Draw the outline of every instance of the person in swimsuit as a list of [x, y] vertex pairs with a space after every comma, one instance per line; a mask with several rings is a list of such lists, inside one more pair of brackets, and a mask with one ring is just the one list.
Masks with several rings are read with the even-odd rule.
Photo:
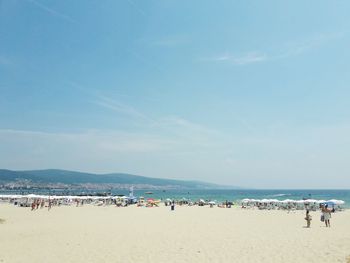
[[328, 209], [328, 205], [327, 204], [323, 206], [322, 206], [321, 210], [322, 212], [322, 216], [323, 216], [326, 227], [330, 227], [330, 226], [331, 210]]

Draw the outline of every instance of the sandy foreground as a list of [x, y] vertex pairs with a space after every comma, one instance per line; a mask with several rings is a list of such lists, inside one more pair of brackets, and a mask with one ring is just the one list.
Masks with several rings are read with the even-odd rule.
[[328, 262], [346, 262], [350, 254], [350, 211], [340, 212], [333, 215], [331, 228], [326, 228], [319, 218], [320, 212], [312, 212], [313, 219], [311, 229], [305, 228], [304, 212], [267, 211], [199, 207], [176, 207], [175, 211], [170, 211], [170, 207], [148, 208], [126, 207], [128, 208], [86, 206], [82, 207], [54, 207], [48, 213], [47, 208], [31, 212], [29, 208], [21, 208], [5, 204], [0, 204], [0, 218], [7, 220], [0, 224], [0, 262], [36, 262], [135, 262], [139, 263], [148, 262], [158, 263], [171, 262]]

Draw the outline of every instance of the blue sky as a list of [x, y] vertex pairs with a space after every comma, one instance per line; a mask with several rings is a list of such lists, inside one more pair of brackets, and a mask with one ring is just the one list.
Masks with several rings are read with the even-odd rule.
[[93, 172], [124, 172], [162, 178], [193, 179], [225, 184], [261, 188], [350, 188], [350, 135], [350, 73], [350, 22], [348, 1], [184, 1], [166, 0], [150, 1], [132, 0], [104, 1], [0, 0], [0, 167], [11, 169], [59, 168]]

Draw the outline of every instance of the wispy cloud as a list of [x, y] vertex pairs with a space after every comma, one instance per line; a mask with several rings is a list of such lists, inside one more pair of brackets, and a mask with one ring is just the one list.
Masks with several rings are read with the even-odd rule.
[[77, 21], [73, 19], [69, 16], [60, 12], [57, 11], [52, 8], [51, 8], [46, 5], [41, 3], [41, 2], [34, 0], [26, 0], [42, 10], [54, 16], [69, 22], [73, 23], [77, 23]]
[[177, 116], [169, 116], [158, 118], [153, 118], [143, 113], [137, 109], [131, 106], [114, 99], [109, 98], [104, 96], [98, 96], [97, 99], [92, 101], [93, 103], [106, 109], [111, 110], [119, 114], [123, 115], [127, 117], [131, 120], [135, 120], [141, 122], [138, 124], [147, 126], [148, 128], [166, 131], [170, 131], [171, 134], [191, 134], [189, 135], [197, 134], [197, 136], [202, 135], [214, 134], [216, 130], [213, 130], [196, 123]]
[[339, 33], [327, 34], [321, 34], [317, 35], [298, 41], [292, 41], [288, 42], [282, 47], [281, 47], [279, 52], [274, 54], [270, 54], [270, 59], [281, 59], [296, 56], [317, 48], [328, 43], [328, 42], [343, 38], [345, 36], [345, 32], [337, 32]]
[[205, 61], [220, 63], [227, 63], [235, 65], [244, 65], [262, 62], [268, 59], [268, 57], [266, 54], [259, 52], [249, 52], [245, 54], [237, 55], [233, 55], [229, 53], [225, 53], [220, 55], [218, 55], [211, 57], [203, 58], [200, 60]]
[[150, 133], [159, 134], [167, 134], [168, 137], [173, 139], [190, 141], [198, 146], [205, 146], [211, 140], [220, 136], [217, 130], [209, 128], [205, 126], [181, 117], [173, 115], [171, 116], [164, 116], [156, 118], [152, 117], [129, 105], [105, 96], [98, 95], [92, 102], [93, 103], [108, 110], [110, 110], [118, 114], [126, 117], [129, 121], [146, 130]]
[[172, 131], [172, 132], [177, 134], [186, 135], [190, 137], [193, 137], [192, 140], [199, 139], [208, 138], [212, 136], [218, 135], [218, 131], [214, 129], [212, 129], [200, 124], [178, 116], [168, 116], [158, 119], [157, 124], [157, 128], [160, 128], [166, 130]]
[[231, 63], [237, 65], [243, 65], [261, 62], [267, 59], [268, 59], [267, 55], [262, 53], [256, 52], [250, 52], [243, 55], [237, 56], [226, 53], [227, 54], [217, 56], [210, 58], [204, 59], [206, 60], [220, 62], [224, 62]]
[[298, 41], [288, 42], [278, 48], [274, 48], [274, 51], [252, 51], [242, 54], [237, 54], [225, 53], [220, 55], [204, 58], [200, 60], [204, 61], [219, 62], [226, 63], [230, 63], [236, 65], [245, 65], [268, 61], [283, 59], [300, 55], [317, 48], [328, 43], [328, 42], [340, 39], [346, 35], [343, 31], [339, 33], [329, 34], [321, 34], [308, 38]]
[[[71, 169], [97, 171], [130, 171], [134, 172], [141, 167], [147, 167], [147, 161], [141, 164], [138, 157], [171, 152], [178, 148], [178, 143], [166, 138], [136, 133], [126, 133], [115, 131], [86, 131], [78, 133], [71, 133], [49, 132], [22, 130], [0, 130], [0, 143], [2, 146], [0, 152], [0, 167], [5, 167], [19, 169], [31, 169], [41, 167], [57, 167], [65, 169]], [[135, 163], [138, 163], [139, 167], [135, 167]]]
[[131, 106], [120, 102], [120, 101], [103, 96], [99, 96], [96, 98], [98, 99], [93, 101], [93, 103], [100, 106], [114, 111], [120, 114], [122, 114], [132, 118], [134, 118], [152, 123], [156, 123], [154, 122], [156, 121]]

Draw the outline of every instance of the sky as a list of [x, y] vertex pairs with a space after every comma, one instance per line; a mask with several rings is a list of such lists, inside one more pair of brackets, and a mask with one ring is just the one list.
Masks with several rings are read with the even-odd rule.
[[189, 1], [165, 0], [0, 0], [0, 168], [19, 170], [55, 168], [99, 173], [122, 172], [152, 177], [195, 180], [252, 188], [350, 188], [350, 30], [349, 1], [304, 1], [300, 0], [274, 1], [193, 0]]

